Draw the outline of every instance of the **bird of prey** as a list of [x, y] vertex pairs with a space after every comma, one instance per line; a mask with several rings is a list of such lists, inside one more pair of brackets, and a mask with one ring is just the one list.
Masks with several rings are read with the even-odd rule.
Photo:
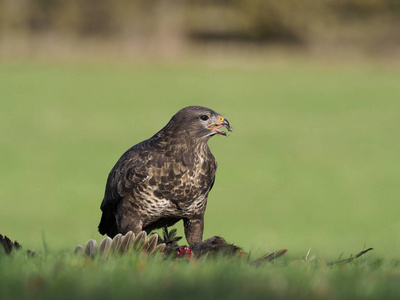
[[178, 111], [171, 119], [166, 126], [149, 139], [135, 145], [126, 151], [120, 158], [110, 172], [107, 180], [104, 198], [101, 205], [102, 217], [98, 228], [100, 233], [113, 237], [119, 233], [124, 234], [132, 230], [136, 235], [143, 230], [148, 233], [155, 229], [173, 225], [183, 219], [186, 239], [190, 246], [202, 241], [204, 218], [208, 195], [214, 184], [217, 163], [207, 144], [208, 139], [217, 134], [227, 136], [226, 132], [220, 129], [224, 127], [231, 132], [230, 123], [223, 116], [208, 108], [197, 106], [189, 106]]

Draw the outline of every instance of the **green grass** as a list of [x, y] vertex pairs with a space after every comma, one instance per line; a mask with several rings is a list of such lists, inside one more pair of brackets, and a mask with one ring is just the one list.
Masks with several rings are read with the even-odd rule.
[[[29, 295], [30, 277], [43, 276], [47, 295], [57, 292], [57, 288], [65, 283], [67, 297], [87, 290], [88, 296], [103, 295], [109, 277], [115, 277], [109, 284], [115, 293], [123, 294], [138, 286], [145, 288], [137, 293], [159, 293], [152, 286], [161, 286], [160, 292], [170, 289], [186, 293], [203, 291], [202, 283], [211, 289], [208, 295], [216, 297], [221, 295], [214, 283], [223, 286], [221, 292], [240, 296], [240, 286], [248, 286], [249, 294], [295, 297], [296, 293], [314, 298], [328, 294], [339, 300], [341, 286], [348, 284], [346, 278], [355, 284], [344, 299], [357, 295], [368, 299], [379, 294], [383, 296], [399, 295], [399, 290], [392, 283], [399, 278], [398, 267], [391, 264], [392, 259], [398, 260], [400, 221], [399, 215], [400, 141], [400, 70], [370, 64], [322, 65], [295, 62], [291, 64], [261, 62], [257, 65], [238, 64], [213, 66], [190, 63], [180, 65], [158, 64], [130, 64], [4, 63], [0, 65], [0, 183], [0, 233], [17, 240], [26, 248], [43, 251], [42, 240], [43, 235], [52, 256], [44, 260], [2, 259], [1, 278], [9, 276], [5, 283], [8, 287], [21, 284], [25, 287], [18, 292]], [[229, 242], [237, 244], [256, 257], [275, 249], [288, 248], [290, 258], [284, 266], [253, 269], [242, 263], [232, 265], [226, 261], [193, 265], [146, 262], [149, 266], [143, 274], [136, 272], [137, 261], [94, 262], [89, 267], [79, 258], [59, 256], [55, 253], [71, 253], [76, 244], [83, 244], [90, 238], [101, 239], [96, 229], [100, 218], [100, 205], [108, 172], [122, 153], [133, 144], [149, 137], [162, 127], [176, 111], [187, 105], [201, 105], [209, 107], [225, 115], [235, 129], [229, 138], [215, 137], [210, 142], [210, 147], [219, 164], [215, 186], [210, 194], [206, 213], [205, 236], [221, 235]], [[290, 263], [304, 257], [310, 247], [316, 261], [336, 259], [341, 253], [348, 256], [362, 250], [364, 246], [375, 248], [365, 263], [355, 263], [345, 267], [328, 268], [315, 264]], [[126, 277], [128, 287], [117, 290], [118, 281]], [[177, 276], [171, 282], [166, 279], [167, 273]], [[175, 225], [182, 236], [182, 223]], [[363, 295], [363, 285], [372, 292]], [[59, 259], [64, 267], [57, 271]], [[6, 269], [16, 269], [7, 276]]]
[[399, 261], [385, 261], [381, 259], [370, 260], [361, 258], [348, 264], [329, 267], [320, 259], [312, 258], [306, 261], [287, 259], [280, 259], [273, 263], [268, 263], [258, 268], [251, 266], [246, 258], [234, 260], [226, 258], [204, 260], [178, 261], [165, 260], [160, 257], [147, 257], [135, 255], [128, 255], [121, 257], [110, 257], [106, 260], [97, 258], [93, 260], [68, 253], [49, 254], [44, 258], [37, 257], [29, 258], [24, 257], [24, 253], [20, 252], [12, 257], [0, 257], [0, 296], [4, 299], [122, 299], [131, 298], [148, 299], [232, 299], [398, 299], [400, 288], [398, 284], [400, 278]]

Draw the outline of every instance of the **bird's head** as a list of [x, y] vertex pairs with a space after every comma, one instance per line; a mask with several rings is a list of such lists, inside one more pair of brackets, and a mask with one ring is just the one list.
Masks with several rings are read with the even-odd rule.
[[166, 127], [170, 127], [175, 130], [182, 137], [189, 137], [196, 139], [203, 139], [208, 140], [208, 138], [217, 134], [227, 136], [226, 132], [221, 129], [225, 127], [228, 131], [232, 131], [229, 122], [223, 116], [208, 108], [197, 106], [189, 106], [178, 111], [172, 118]]

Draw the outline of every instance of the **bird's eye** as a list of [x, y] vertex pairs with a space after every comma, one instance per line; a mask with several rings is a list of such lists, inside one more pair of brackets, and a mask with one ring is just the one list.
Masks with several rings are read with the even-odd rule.
[[209, 119], [209, 116], [205, 115], [201, 115], [203, 116], [200, 116], [200, 119], [204, 121], [205, 121]]

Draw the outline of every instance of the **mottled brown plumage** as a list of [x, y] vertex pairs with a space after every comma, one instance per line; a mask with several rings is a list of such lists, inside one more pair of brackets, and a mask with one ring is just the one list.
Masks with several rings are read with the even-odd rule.
[[219, 114], [210, 109], [192, 105], [181, 110], [174, 115], [167, 125], [152, 137], [134, 146], [124, 153], [111, 171], [107, 181], [105, 195], [101, 205], [103, 213], [99, 226], [100, 233], [113, 237], [119, 233], [124, 234], [131, 230], [136, 234], [143, 230], [149, 232], [154, 229], [173, 225], [183, 218], [187, 242], [191, 245], [201, 242], [202, 238], [207, 197], [214, 183], [217, 164], [207, 144], [208, 139], [215, 134], [227, 135], [218, 128], [225, 127], [230, 130], [229, 122]]

